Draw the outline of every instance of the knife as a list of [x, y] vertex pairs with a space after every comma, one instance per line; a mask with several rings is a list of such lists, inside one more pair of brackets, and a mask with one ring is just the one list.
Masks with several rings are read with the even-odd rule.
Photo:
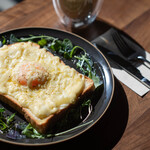
[[95, 43], [91, 43], [95, 46], [108, 58], [116, 64], [127, 72], [132, 76], [135, 78], [148, 88], [150, 89], [150, 81], [144, 77], [142, 75], [138, 69], [129, 62], [118, 55], [114, 52], [109, 50], [106, 48], [102, 46]]

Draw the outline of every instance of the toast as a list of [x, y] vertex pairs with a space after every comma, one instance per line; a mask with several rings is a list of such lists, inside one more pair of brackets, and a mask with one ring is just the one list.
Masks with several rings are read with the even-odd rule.
[[[60, 119], [71, 106], [78, 103], [79, 100], [80, 102], [81, 97], [85, 96], [88, 93], [94, 90], [95, 89], [93, 80], [89, 78], [86, 76], [84, 76], [85, 80], [84, 85], [84, 87], [82, 91], [75, 101], [75, 103], [73, 104], [69, 104], [66, 108], [62, 109], [59, 110], [54, 113], [43, 119], [38, 118], [37, 116], [32, 113], [30, 109], [23, 107], [22, 107], [16, 99], [10, 96], [5, 94], [1, 94], [0, 96], [0, 100], [7, 104], [16, 110], [20, 113], [23, 114], [27, 121], [40, 133], [46, 133], [46, 131], [56, 123], [58, 119]], [[41, 47], [38, 44], [32, 43], [32, 46], [39, 48]], [[55, 57], [53, 54], [47, 51], [51, 57]], [[61, 63], [64, 65], [65, 65], [63, 61], [61, 59]]]

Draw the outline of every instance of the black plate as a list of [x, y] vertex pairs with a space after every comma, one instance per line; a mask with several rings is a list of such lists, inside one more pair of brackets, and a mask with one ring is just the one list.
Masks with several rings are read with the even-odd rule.
[[[56, 137], [44, 139], [24, 139], [12, 140], [8, 138], [4, 135], [0, 133], [0, 141], [1, 141], [13, 144], [24, 145], [44, 145], [53, 144], [65, 141], [79, 135], [87, 130], [97, 122], [103, 115], [106, 111], [111, 101], [113, 95], [114, 89], [114, 80], [110, 66], [108, 62], [102, 53], [91, 44], [91, 43], [77, 35], [67, 32], [59, 30], [47, 28], [21, 28], [19, 29], [18, 29], [7, 31], [1, 34], [0, 37], [4, 36], [9, 37], [11, 33], [12, 34], [13, 34], [17, 37], [23, 37], [31, 35], [47, 35], [59, 38], [60, 39], [68, 38], [72, 41], [74, 45], [77, 45], [83, 47], [90, 55], [93, 60], [93, 61], [97, 63], [97, 72], [102, 78], [104, 84], [104, 88], [102, 94], [100, 94], [96, 101], [96, 103], [94, 106], [93, 112], [90, 115], [86, 121], [87, 122], [88, 122], [92, 120], [94, 121], [92, 123], [68, 133]], [[5, 107], [8, 113], [14, 112], [16, 111], [12, 110], [6, 106]], [[16, 119], [18, 120], [22, 120], [23, 119], [20, 115], [16, 115]], [[69, 65], [71, 64], [68, 62], [64, 62]], [[0, 108], [2, 104], [0, 101]]]

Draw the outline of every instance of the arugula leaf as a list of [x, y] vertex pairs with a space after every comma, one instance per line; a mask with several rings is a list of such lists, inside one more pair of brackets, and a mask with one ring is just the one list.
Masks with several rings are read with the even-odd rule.
[[[92, 68], [89, 61], [91, 61], [85, 55], [82, 55], [81, 57], [78, 57], [78, 56], [74, 56], [77, 59], [81, 61], [78, 61], [78, 67], [80, 67], [80, 69], [82, 69], [83, 68], [83, 65], [86, 69], [88, 73], [88, 76], [89, 78], [92, 78]], [[79, 65], [80, 64], [80, 65]], [[81, 70], [82, 71], [82, 70]], [[85, 72], [85, 71], [84, 72]]]
[[1, 132], [6, 131], [11, 128], [12, 124], [12, 123], [14, 120], [15, 114], [10, 115], [12, 116], [5, 117], [4, 113], [5, 111], [5, 109], [4, 108], [0, 108], [0, 130], [3, 131]]
[[6, 110], [4, 108], [0, 108], [0, 113], [2, 113]]
[[8, 125], [12, 122], [14, 121], [15, 113], [13, 114], [12, 115], [7, 117], [6, 120], [6, 124]]
[[16, 36], [13, 34], [10, 35], [9, 43], [12, 44], [17, 42], [21, 42], [20, 41], [17, 37], [16, 39]]
[[29, 35], [31, 36], [26, 38], [24, 37], [20, 38], [19, 41], [20, 42], [32, 41], [36, 39], [44, 39], [48, 41], [52, 41], [56, 39], [56, 38], [50, 36], [42, 35], [37, 36], [35, 35]]
[[42, 39], [38, 41], [38, 44], [42, 47], [43, 47], [47, 44], [47, 40], [43, 38]]
[[7, 124], [0, 119], [0, 130], [3, 131], [7, 129], [8, 128]]
[[68, 39], [64, 39], [62, 43], [64, 51], [65, 50], [66, 52], [66, 50], [70, 50], [74, 47], [73, 46], [72, 42]]
[[[11, 34], [9, 39], [9, 43], [12, 44], [18, 42], [19, 42], [33, 41], [39, 39], [43, 40], [38, 43], [40, 43], [39, 46], [41, 43], [42, 46], [47, 44], [48, 41], [52, 41], [57, 39], [55, 38], [50, 36], [42, 35], [37, 36], [35, 35], [30, 35], [30, 37], [26, 37], [18, 38], [13, 34]], [[3, 40], [4, 42], [4, 39]]]
[[3, 35], [2, 38], [3, 39], [2, 42], [3, 45], [6, 44], [6, 39]]
[[92, 75], [91, 79], [93, 80], [95, 87], [96, 88], [102, 84], [101, 82], [100, 84], [100, 78], [96, 75], [92, 73]]
[[60, 49], [61, 51], [62, 47], [62, 41], [60, 40], [55, 40], [51, 43], [50, 47], [51, 49], [57, 52], [59, 52]]
[[92, 120], [86, 123], [84, 123], [75, 127], [65, 131], [58, 133], [54, 134], [54, 136], [59, 136], [72, 131], [77, 129], [88, 125], [92, 123], [94, 121]]
[[91, 105], [91, 100], [90, 99], [86, 101], [85, 100], [82, 104], [82, 107], [89, 106]]
[[29, 138], [35, 138], [42, 139], [45, 137], [37, 131], [37, 130], [32, 127], [30, 123], [29, 123], [22, 132], [23, 135], [27, 135], [25, 136]]
[[71, 51], [70, 54], [70, 58], [71, 58], [76, 54], [77, 50], [81, 50], [84, 51], [84, 52], [86, 56], [86, 52], [82, 47], [78, 46], [74, 46]]

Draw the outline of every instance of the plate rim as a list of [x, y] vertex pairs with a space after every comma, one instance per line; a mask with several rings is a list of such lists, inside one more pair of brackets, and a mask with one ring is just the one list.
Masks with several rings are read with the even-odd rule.
[[88, 130], [96, 124], [103, 116], [106, 112], [109, 107], [112, 100], [114, 94], [115, 82], [113, 72], [111, 67], [108, 61], [102, 52], [89, 41], [86, 39], [76, 34], [69, 31], [63, 30], [64, 29], [59, 29], [47, 27], [42, 27], [34, 26], [36, 27], [30, 26], [32, 27], [24, 27], [14, 28], [2, 31], [1, 33], [0, 31], [0, 35], [19, 30], [34, 29], [43, 29], [52, 30], [60, 32], [64, 32], [71, 35], [72, 37], [72, 35], [84, 41], [89, 44], [93, 47], [101, 54], [108, 66], [111, 74], [112, 84], [112, 90], [110, 98], [108, 103], [101, 115], [92, 123], [87, 127], [80, 132], [70, 137], [56, 141], [52, 142], [42, 143], [26, 143], [14, 141], [3, 139], [0, 137], [0, 142], [4, 142], [10, 144], [22, 146], [43, 146], [52, 145], [64, 142], [72, 139], [82, 134]]

